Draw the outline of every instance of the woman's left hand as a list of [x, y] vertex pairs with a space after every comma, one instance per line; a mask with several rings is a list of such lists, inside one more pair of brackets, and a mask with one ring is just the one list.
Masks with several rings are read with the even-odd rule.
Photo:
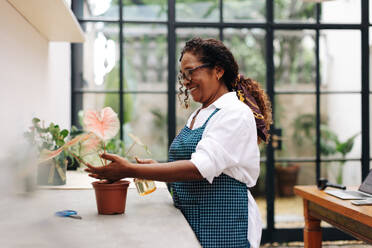
[[87, 164], [88, 168], [84, 169], [89, 173], [89, 176], [99, 179], [105, 179], [110, 182], [114, 182], [119, 180], [123, 178], [129, 177], [132, 165], [131, 163], [124, 158], [121, 157], [113, 154], [109, 154], [105, 153], [101, 155], [101, 157], [112, 162], [105, 166], [98, 167]]

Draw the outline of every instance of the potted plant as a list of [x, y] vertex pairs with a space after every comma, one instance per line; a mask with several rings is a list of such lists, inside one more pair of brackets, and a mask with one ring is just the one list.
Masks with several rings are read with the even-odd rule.
[[[297, 178], [299, 173], [300, 167], [298, 164], [291, 162], [276, 162], [274, 170], [275, 170], [275, 187], [276, 185], [278, 195], [282, 197], [290, 197], [295, 195], [293, 189], [297, 182]], [[286, 144], [280, 144], [280, 146], [278, 141], [282, 139], [281, 129], [277, 129], [279, 130], [274, 130], [273, 143], [278, 142], [277, 152], [280, 157], [288, 156], [287, 153], [288, 147], [287, 149]]]
[[[127, 157], [132, 148], [137, 144], [143, 145], [148, 150], [136, 136], [130, 135], [134, 142], [126, 152], [125, 145], [120, 139], [115, 138], [119, 130], [120, 123], [116, 113], [109, 107], [107, 107], [99, 111], [85, 111], [83, 121], [85, 132], [75, 137], [58, 149], [53, 151], [49, 150], [42, 150], [42, 160], [49, 160], [64, 152], [68, 153], [80, 162], [87, 165], [87, 160], [95, 164], [100, 162], [103, 166], [107, 165], [107, 161], [98, 155], [103, 152], [112, 152]], [[126, 180], [121, 180], [114, 182], [109, 182], [100, 180], [92, 183], [96, 195], [97, 209], [99, 214], [120, 214], [125, 212], [125, 207], [127, 191], [130, 182]], [[148, 184], [152, 181], [146, 181]]]
[[[35, 146], [42, 157], [42, 152], [46, 149], [51, 150], [55, 150], [59, 149], [66, 144], [69, 138], [69, 131], [65, 129], [60, 129], [59, 125], [51, 123], [47, 126], [44, 125], [44, 122], [37, 118], [33, 118], [32, 123], [33, 125], [31, 126], [29, 131], [24, 133], [25, 138], [29, 141], [31, 145]], [[42, 185], [64, 185], [66, 182], [66, 171], [68, 159], [71, 156], [66, 152], [61, 152], [61, 153], [49, 160], [45, 160], [41, 159], [38, 164], [37, 171], [37, 184]]]
[[355, 138], [360, 134], [358, 133], [357, 133], [351, 136], [344, 141], [341, 141], [337, 135], [337, 134], [332, 131], [329, 127], [325, 125], [321, 125], [321, 132], [322, 136], [321, 141], [321, 152], [322, 150], [324, 155], [340, 155], [342, 160], [339, 163], [338, 171], [337, 173], [336, 180], [337, 184], [342, 184], [343, 182], [343, 168], [346, 162], [346, 158], [347, 154], [351, 151], [354, 145]]
[[[332, 131], [328, 125], [324, 121], [320, 125], [320, 154], [324, 156], [328, 156], [335, 155], [341, 156], [341, 160], [339, 164], [336, 180], [338, 184], [343, 184], [343, 176], [342, 174], [344, 165], [346, 162], [346, 157], [348, 153], [350, 153], [354, 145], [355, 138], [360, 134], [358, 133], [351, 136], [344, 141], [341, 141], [336, 133]], [[315, 114], [304, 114], [299, 116], [295, 119], [294, 124], [295, 130], [293, 134], [293, 137], [297, 145], [303, 145], [304, 140], [303, 138], [305, 137], [309, 139], [314, 146], [316, 142], [315, 127]]]
[[297, 183], [297, 179], [300, 168], [301, 167], [297, 164], [285, 162], [286, 163], [278, 163], [275, 165], [275, 169], [277, 184], [278, 192], [280, 196], [287, 197], [294, 196], [294, 192], [293, 189], [294, 187]]

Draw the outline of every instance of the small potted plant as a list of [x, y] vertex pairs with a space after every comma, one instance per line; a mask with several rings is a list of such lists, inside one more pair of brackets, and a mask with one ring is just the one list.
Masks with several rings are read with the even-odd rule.
[[275, 171], [276, 175], [278, 192], [280, 196], [287, 197], [294, 196], [294, 192], [293, 189], [297, 182], [298, 175], [300, 168], [299, 164], [289, 163], [285, 162], [287, 163], [277, 163], [275, 166]]
[[[47, 150], [43, 150], [41, 159], [48, 160], [53, 158], [64, 152], [68, 153], [80, 162], [86, 165], [88, 160], [93, 161], [93, 163], [100, 162], [102, 166], [107, 166], [107, 161], [99, 156], [102, 152], [112, 152], [127, 157], [130, 151], [136, 144], [140, 144], [148, 150], [136, 136], [130, 135], [134, 142], [126, 152], [125, 145], [120, 139], [115, 138], [119, 130], [120, 123], [116, 113], [110, 107], [106, 107], [100, 111], [95, 111], [91, 110], [84, 113], [83, 121], [85, 133], [79, 135], [58, 149], [53, 151]], [[92, 183], [95, 192], [98, 212], [100, 214], [120, 214], [125, 212], [125, 207], [127, 191], [130, 182], [126, 180], [121, 180], [114, 182], [109, 182], [101, 180]], [[146, 181], [149, 186], [152, 181]], [[139, 184], [136, 182], [137, 189], [139, 189]]]
[[[84, 115], [84, 129], [95, 134], [94, 138], [90, 140], [92, 147], [103, 147], [103, 152], [106, 152], [106, 147], [109, 140], [116, 136], [119, 130], [120, 123], [116, 113], [108, 106], [100, 111], [86, 111]], [[99, 181], [93, 182], [92, 184], [95, 191], [97, 206], [98, 214], [120, 214], [125, 212], [125, 208], [127, 192], [130, 182], [126, 180], [120, 180], [115, 182]], [[108, 165], [106, 160], [101, 160], [102, 165]]]
[[31, 126], [29, 131], [24, 133], [25, 138], [30, 142], [30, 144], [36, 147], [40, 154], [40, 158], [37, 169], [37, 184], [42, 185], [64, 185], [66, 182], [66, 174], [67, 160], [70, 155], [66, 152], [62, 152], [57, 155], [52, 158], [54, 159], [46, 160], [42, 159], [43, 155], [43, 151], [46, 149], [51, 150], [57, 150], [64, 146], [70, 137], [69, 136], [69, 131], [65, 129], [60, 129], [59, 125], [51, 123], [47, 126], [44, 125], [44, 122], [37, 118], [33, 118], [32, 123], [33, 125]]

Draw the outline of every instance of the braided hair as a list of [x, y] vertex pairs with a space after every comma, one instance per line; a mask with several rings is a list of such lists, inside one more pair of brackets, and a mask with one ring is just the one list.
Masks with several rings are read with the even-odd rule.
[[[181, 61], [185, 53], [189, 52], [198, 57], [201, 62], [210, 64], [212, 66], [218, 66], [224, 69], [224, 74], [220, 80], [225, 84], [230, 92], [232, 91], [236, 92], [238, 98], [243, 102], [249, 106], [253, 113], [255, 118], [259, 144], [262, 140], [267, 144], [270, 136], [269, 132], [272, 121], [272, 114], [271, 103], [267, 95], [256, 81], [239, 74], [239, 67], [234, 57], [231, 52], [222, 42], [215, 39], [204, 39], [197, 37], [186, 42], [186, 43], [181, 53], [180, 61]], [[180, 84], [178, 96], [182, 104], [182, 101], [188, 108], [189, 95], [183, 84], [180, 81]], [[183, 95], [183, 101], [181, 98]]]

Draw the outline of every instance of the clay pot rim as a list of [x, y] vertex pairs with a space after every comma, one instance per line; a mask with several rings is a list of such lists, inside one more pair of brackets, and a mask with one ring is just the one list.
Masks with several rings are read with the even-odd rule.
[[99, 189], [105, 188], [109, 188], [111, 189], [116, 188], [129, 187], [130, 181], [126, 180], [122, 180], [112, 183], [107, 183], [102, 181], [98, 181], [92, 182], [93, 187], [96, 188], [101, 188]]

